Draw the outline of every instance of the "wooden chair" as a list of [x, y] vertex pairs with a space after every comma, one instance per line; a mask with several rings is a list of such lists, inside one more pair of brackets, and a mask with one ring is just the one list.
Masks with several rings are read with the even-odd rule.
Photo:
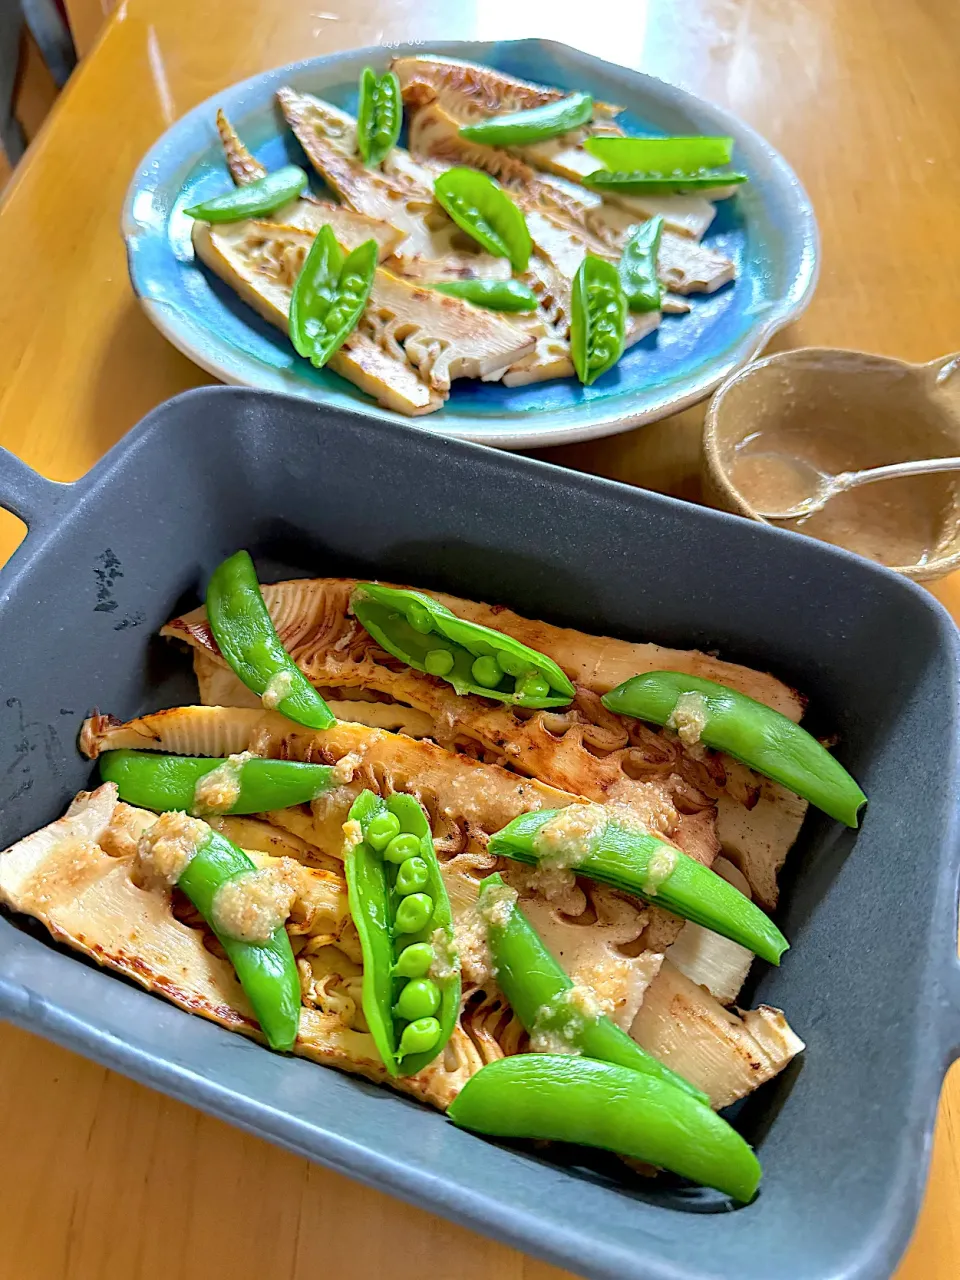
[[26, 139], [22, 128], [15, 115], [15, 101], [21, 52], [21, 39], [25, 23], [33, 37], [57, 87], [62, 88], [76, 64], [76, 54], [69, 28], [62, 12], [54, 0], [0, 0], [0, 141], [11, 168], [19, 161], [26, 147]]

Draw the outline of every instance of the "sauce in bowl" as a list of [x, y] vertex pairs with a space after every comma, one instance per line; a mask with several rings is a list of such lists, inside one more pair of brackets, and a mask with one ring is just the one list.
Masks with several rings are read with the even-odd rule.
[[[942, 536], [945, 509], [956, 506], [956, 477], [933, 475], [878, 482], [835, 495], [822, 510], [805, 516], [769, 521], [778, 527], [792, 529], [848, 549], [887, 566], [924, 565], [935, 553]], [[792, 506], [812, 495], [810, 464], [827, 475], [903, 459], [887, 456], [865, 464], [863, 442], [857, 431], [853, 440], [843, 431], [796, 425], [781, 425], [752, 433], [736, 446], [729, 474], [731, 482], [753, 508], [773, 510]], [[910, 450], [917, 458], [946, 455], [953, 446], [938, 433], [931, 433], [929, 452]], [[912, 443], [919, 443], [911, 431]]]

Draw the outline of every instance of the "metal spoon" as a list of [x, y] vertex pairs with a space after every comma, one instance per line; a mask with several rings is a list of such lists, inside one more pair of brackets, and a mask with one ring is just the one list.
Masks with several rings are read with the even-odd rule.
[[808, 473], [811, 481], [811, 496], [793, 505], [778, 510], [758, 509], [758, 514], [768, 519], [782, 520], [810, 515], [823, 509], [827, 502], [838, 494], [853, 488], [883, 480], [956, 470], [960, 470], [960, 456], [909, 461], [863, 470], [846, 472], [830, 475], [801, 459], [790, 459], [791, 465], [797, 473]]

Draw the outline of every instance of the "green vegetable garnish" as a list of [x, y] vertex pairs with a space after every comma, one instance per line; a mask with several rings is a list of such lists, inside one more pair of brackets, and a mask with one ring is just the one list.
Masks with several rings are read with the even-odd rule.
[[504, 281], [488, 279], [474, 279], [437, 283], [431, 286], [438, 291], [490, 310], [505, 312], [529, 312], [537, 309], [537, 297], [530, 288], [518, 280], [512, 279]]
[[593, 114], [593, 99], [589, 94], [574, 93], [568, 96], [542, 106], [499, 116], [492, 116], [475, 124], [463, 126], [459, 129], [460, 137], [491, 146], [519, 146], [540, 141], [566, 133], [590, 121]]
[[[332, 767], [292, 761], [256, 758], [235, 760], [168, 755], [156, 752], [122, 749], [103, 753], [99, 759], [101, 778], [117, 785], [120, 799], [129, 804], [157, 811], [176, 810], [200, 815], [207, 813], [251, 814], [272, 811], [307, 803], [338, 785]], [[212, 774], [222, 777], [224, 795], [235, 791], [235, 799], [225, 807], [203, 803], [202, 785], [198, 796], [198, 785]]]
[[357, 146], [365, 165], [373, 167], [378, 166], [397, 142], [402, 124], [402, 101], [399, 81], [396, 74], [390, 70], [378, 78], [371, 67], [366, 67], [361, 74], [357, 126]]
[[701, 1101], [676, 1085], [630, 1068], [584, 1057], [521, 1053], [488, 1064], [469, 1079], [446, 1112], [455, 1124], [490, 1136], [564, 1141], [608, 1150], [652, 1164], [722, 1191], [738, 1201], [748, 1202], [755, 1194], [762, 1172], [755, 1154], [735, 1130]]
[[634, 228], [623, 250], [617, 268], [623, 290], [629, 309], [634, 312], [646, 312], [659, 310], [662, 303], [662, 289], [657, 274], [657, 258], [665, 220], [660, 214]]
[[298, 197], [306, 189], [308, 182], [307, 174], [297, 166], [288, 165], [220, 196], [185, 209], [185, 213], [192, 218], [211, 223], [225, 223], [260, 217], [269, 214]]
[[606, 694], [601, 701], [610, 711], [663, 725], [682, 714], [685, 703], [701, 720], [699, 740], [740, 760], [758, 772], [777, 781], [847, 826], [856, 828], [866, 797], [850, 774], [812, 735], [782, 714], [749, 697], [710, 680], [688, 676], [678, 672], [660, 671], [632, 677]]
[[780, 930], [750, 899], [697, 860], [633, 823], [629, 814], [618, 816], [615, 810], [599, 805], [576, 805], [560, 810], [545, 810], [521, 814], [489, 839], [489, 853], [534, 865], [553, 860], [575, 869], [576, 873], [657, 903], [665, 909], [735, 941], [775, 965], [789, 945]]
[[458, 693], [473, 693], [526, 707], [567, 706], [576, 694], [573, 686], [555, 661], [502, 632], [462, 619], [428, 595], [408, 588], [393, 588], [374, 583], [359, 583], [351, 596], [351, 607], [358, 620], [385, 650], [414, 668], [447, 680]]
[[247, 551], [239, 551], [219, 565], [211, 577], [207, 592], [206, 605], [211, 630], [223, 657], [238, 678], [270, 707], [291, 719], [310, 728], [327, 730], [337, 722], [325, 702], [295, 665], [280, 640], [264, 603], [252, 561]]
[[577, 376], [583, 384], [589, 385], [615, 365], [624, 352], [627, 305], [616, 266], [591, 254], [586, 254], [574, 278], [571, 315], [571, 353]]
[[744, 183], [749, 179], [744, 173], [703, 169], [692, 172], [663, 173], [657, 172], [599, 170], [584, 177], [583, 181], [586, 186], [601, 191], [608, 190], [625, 194], [659, 194], [680, 193], [723, 188]]
[[264, 942], [245, 941], [231, 935], [218, 919], [215, 901], [219, 890], [229, 882], [257, 870], [250, 858], [227, 838], [195, 819], [188, 819], [178, 813], [168, 813], [161, 816], [144, 838], [178, 837], [185, 822], [194, 830], [206, 827], [206, 833], [176, 880], [177, 887], [184, 892], [213, 931], [226, 952], [270, 1046], [281, 1051], [291, 1049], [297, 1037], [301, 1005], [300, 983], [290, 941], [284, 926], [279, 924]]
[[378, 261], [378, 245], [374, 239], [366, 240], [344, 258], [330, 226], [325, 224], [320, 230], [307, 255], [292, 292], [289, 319], [289, 335], [296, 350], [318, 368], [322, 367], [349, 337], [363, 313], [373, 285]]
[[455, 223], [493, 255], [509, 258], [514, 271], [523, 273], [527, 268], [532, 247], [529, 232], [522, 212], [497, 183], [483, 172], [455, 166], [435, 179], [434, 192], [437, 200]]
[[363, 791], [351, 807], [348, 821], [359, 824], [359, 841], [347, 841], [344, 852], [350, 911], [359, 936], [363, 958], [362, 1000], [365, 1019], [387, 1070], [394, 1076], [414, 1075], [438, 1056], [452, 1033], [460, 1010], [460, 975], [455, 953], [451, 910], [434, 849], [430, 826], [418, 801], [411, 795], [393, 794], [386, 802], [371, 791]]
[[676, 171], [689, 172], [730, 164], [734, 143], [733, 137], [716, 136], [632, 137], [594, 134], [584, 140], [584, 148], [611, 170], [669, 173]]
[[480, 882], [479, 914], [486, 921], [487, 933], [497, 984], [538, 1050], [537, 1035], [559, 1039], [569, 1050], [656, 1076], [673, 1084], [706, 1102], [708, 1097], [656, 1059], [601, 1012], [582, 1008], [576, 1002], [574, 985], [534, 929], [498, 873]]

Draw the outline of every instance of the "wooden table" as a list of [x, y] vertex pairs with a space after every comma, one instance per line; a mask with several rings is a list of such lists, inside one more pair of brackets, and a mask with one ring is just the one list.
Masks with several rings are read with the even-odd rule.
[[[823, 273], [810, 310], [775, 345], [846, 344], [924, 361], [960, 345], [956, 234], [960, 164], [956, 66], [960, 21], [955, 0], [789, 0], [618, 0], [601, 8], [560, 0], [483, 0], [455, 7], [447, 0], [317, 0], [124, 0], [18, 172], [0, 213], [0, 442], [50, 477], [66, 480], [80, 475], [143, 414], [169, 395], [209, 379], [161, 338], [141, 314], [129, 289], [118, 223], [123, 193], [137, 160], [169, 123], [219, 88], [269, 66], [337, 49], [413, 38], [550, 36], [681, 84], [730, 107], [763, 132], [793, 163], [812, 196], [823, 232]], [[344, 1280], [441, 1278], [543, 1280], [561, 1273], [279, 1151], [22, 1032], [1, 1028], [0, 1087], [4, 1115], [0, 1189], [0, 1274], [13, 1280], [209, 1280], [306, 1280], [322, 1273]], [[960, 1269], [960, 1076], [954, 1072], [944, 1090], [925, 1211], [897, 1280], [954, 1280]], [[696, 498], [698, 410], [666, 423], [552, 454], [571, 465]], [[14, 518], [0, 511], [0, 560], [23, 533]], [[936, 592], [960, 616], [960, 574]]]

